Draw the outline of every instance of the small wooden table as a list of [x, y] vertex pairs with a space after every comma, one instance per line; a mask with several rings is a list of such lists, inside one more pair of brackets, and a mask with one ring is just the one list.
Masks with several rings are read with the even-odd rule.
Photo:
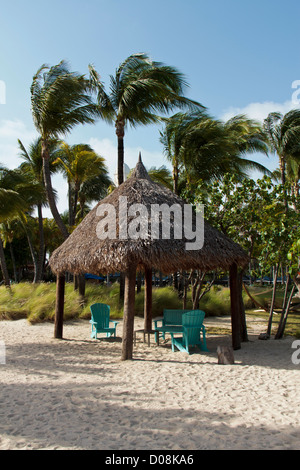
[[152, 334], [156, 335], [155, 336], [157, 346], [159, 346], [159, 335], [157, 335], [155, 334], [159, 331], [155, 330], [149, 330], [141, 329], [139, 330], [135, 330], [134, 333], [134, 344], [136, 347], [136, 334], [139, 333], [143, 333], [143, 341], [145, 344], [146, 340], [146, 335], [148, 335], [148, 346], [150, 346], [150, 335]]

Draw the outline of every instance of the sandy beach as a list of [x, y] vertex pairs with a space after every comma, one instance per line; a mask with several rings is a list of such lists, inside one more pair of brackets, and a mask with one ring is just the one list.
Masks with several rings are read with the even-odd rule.
[[[197, 352], [190, 356], [181, 352], [172, 353], [170, 340], [156, 347], [153, 339], [150, 347], [143, 343], [140, 335], [134, 351], [134, 361], [121, 362], [122, 321], [117, 328], [118, 339], [90, 340], [90, 326], [88, 320], [64, 324], [64, 340], [53, 340], [53, 325], [48, 323], [31, 326], [25, 319], [13, 322], [1, 321], [0, 326], [0, 341], [4, 341], [6, 349], [6, 363], [0, 365], [0, 449], [41, 449], [156, 450], [247, 449], [254, 450], [267, 449], [300, 450], [300, 366], [292, 363], [292, 338], [276, 341], [259, 341], [256, 336], [265, 329], [255, 323], [249, 329], [249, 342], [242, 345], [242, 349], [234, 352], [236, 364], [232, 365], [218, 365], [216, 349], [219, 344], [230, 344], [230, 337], [208, 335], [208, 352]], [[208, 326], [221, 321], [229, 324], [228, 319], [207, 319], [204, 323]], [[135, 319], [135, 330], [142, 327], [143, 319]]]

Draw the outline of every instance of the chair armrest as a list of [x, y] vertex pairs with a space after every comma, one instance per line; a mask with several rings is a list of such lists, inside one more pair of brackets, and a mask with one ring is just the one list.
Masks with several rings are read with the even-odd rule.
[[93, 325], [97, 325], [97, 322], [96, 322], [92, 320], [90, 320], [89, 323]]
[[116, 325], [120, 323], [119, 321], [110, 320], [110, 323], [112, 323]]

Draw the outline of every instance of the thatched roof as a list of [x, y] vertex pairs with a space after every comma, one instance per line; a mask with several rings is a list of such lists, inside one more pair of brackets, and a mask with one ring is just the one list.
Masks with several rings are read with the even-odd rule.
[[97, 274], [102, 273], [124, 272], [133, 263], [141, 270], [144, 266], [154, 268], [165, 273], [171, 273], [181, 270], [200, 269], [208, 271], [219, 268], [228, 269], [231, 264], [245, 265], [248, 260], [247, 255], [240, 246], [213, 228], [205, 220], [204, 233], [204, 247], [200, 250], [186, 250], [186, 243], [191, 240], [171, 238], [167, 240], [159, 239], [130, 239], [120, 240], [118, 231], [117, 238], [101, 240], [97, 235], [97, 225], [102, 218], [97, 215], [97, 209], [105, 204], [113, 205], [116, 210], [117, 222], [118, 227], [119, 196], [127, 196], [128, 206], [134, 204], [144, 204], [150, 210], [151, 204], [166, 204], [170, 206], [179, 203], [183, 209], [185, 202], [168, 189], [152, 181], [140, 159], [131, 176], [108, 196], [96, 205], [69, 237], [59, 248], [55, 250], [50, 259], [50, 267], [55, 274], [69, 272], [76, 274], [83, 273]]

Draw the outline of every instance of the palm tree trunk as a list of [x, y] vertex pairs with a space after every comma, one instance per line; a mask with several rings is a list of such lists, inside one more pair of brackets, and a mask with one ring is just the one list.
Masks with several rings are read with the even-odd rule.
[[72, 226], [76, 225], [75, 224], [76, 214], [77, 209], [78, 197], [79, 190], [75, 185], [74, 198], [74, 205], [73, 207]]
[[38, 260], [36, 278], [36, 282], [40, 282], [41, 281], [43, 276], [44, 260], [45, 247], [44, 244], [44, 234], [43, 221], [42, 208], [41, 204], [38, 204], [37, 209], [38, 207], [38, 213], [39, 233], [39, 247]]
[[0, 262], [3, 278], [4, 283], [6, 287], [10, 288], [10, 280], [7, 267], [4, 251], [2, 240], [0, 237]]
[[18, 278], [16, 264], [12, 243], [9, 243], [10, 252], [13, 268], [14, 277], [14, 281], [17, 283], [18, 282]]
[[121, 185], [124, 181], [124, 142], [123, 138], [119, 138], [118, 136], [118, 185]]
[[70, 182], [68, 182], [68, 206], [69, 211], [68, 218], [69, 226], [71, 227], [72, 225], [73, 215], [73, 211], [72, 194], [72, 187]]
[[48, 202], [54, 219], [64, 238], [67, 239], [69, 235], [68, 231], [61, 218], [57, 208], [54, 196], [51, 179], [49, 161], [49, 151], [47, 141], [43, 139], [42, 142], [42, 149], [43, 167], [43, 171], [44, 179], [47, 195]]
[[118, 156], [117, 173], [118, 185], [122, 184], [124, 181], [124, 145], [125, 125], [124, 121], [116, 121], [115, 125], [116, 129], [116, 133], [118, 140]]
[[[118, 186], [124, 182], [124, 140], [125, 130], [124, 132], [125, 125], [124, 121], [116, 121], [115, 125], [116, 129], [116, 133], [118, 140], [118, 153], [117, 174], [117, 178]], [[125, 283], [125, 277], [124, 273], [120, 273], [120, 287], [119, 302], [121, 305], [124, 301]]]
[[[282, 185], [284, 186], [286, 182], [286, 163], [285, 156], [280, 156], [280, 160], [279, 162], [280, 164], [281, 180]], [[284, 204], [286, 213], [288, 212], [288, 208], [287, 195], [285, 187], [283, 187]]]
[[32, 259], [34, 266], [34, 276], [33, 283], [36, 283], [37, 281], [38, 264], [38, 260], [36, 255], [32, 241], [31, 236], [25, 225], [25, 223], [23, 226], [28, 242]]
[[177, 159], [174, 159], [173, 164], [173, 190], [176, 195], [178, 195], [178, 175], [179, 177], [178, 163]]

